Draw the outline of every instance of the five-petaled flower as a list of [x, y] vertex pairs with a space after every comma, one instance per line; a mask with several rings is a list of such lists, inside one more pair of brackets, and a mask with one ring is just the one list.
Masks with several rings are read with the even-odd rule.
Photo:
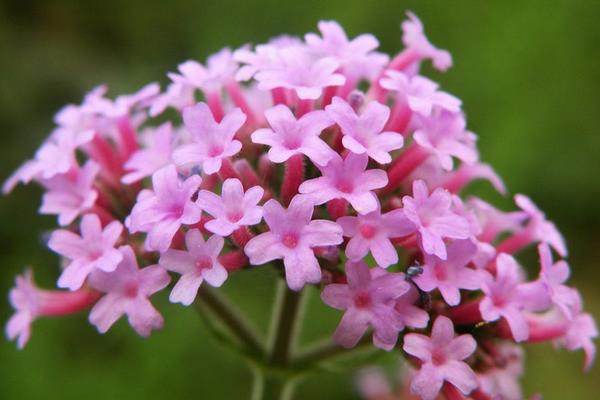
[[251, 239], [246, 245], [244, 250], [249, 258], [251, 264], [258, 265], [277, 259], [283, 259], [286, 279], [289, 287], [293, 290], [299, 290], [307, 283], [318, 283], [321, 279], [321, 269], [313, 251], [314, 247], [320, 246], [339, 245], [342, 241], [342, 228], [332, 221], [322, 220], [312, 220], [314, 205], [313, 201], [307, 196], [297, 195], [292, 199], [287, 211], [275, 200], [269, 200], [263, 207], [264, 218], [270, 230]]

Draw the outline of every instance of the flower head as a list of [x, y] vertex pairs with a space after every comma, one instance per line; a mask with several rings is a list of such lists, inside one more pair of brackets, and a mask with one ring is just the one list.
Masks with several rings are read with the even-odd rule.
[[381, 170], [366, 170], [368, 159], [367, 154], [357, 155], [349, 153], [344, 160], [336, 154], [326, 166], [318, 166], [323, 176], [302, 182], [299, 188], [299, 192], [307, 195], [318, 205], [322, 204], [334, 199], [343, 199], [349, 202], [355, 210], [362, 214], [368, 213], [377, 209], [377, 199], [372, 190], [384, 187], [388, 181], [385, 171]]
[[350, 41], [342, 28], [336, 21], [320, 21], [317, 25], [322, 36], [313, 33], [305, 34], [305, 40], [307, 45], [311, 52], [320, 57], [331, 57], [337, 61], [345, 75], [354, 80], [363, 78], [370, 79], [374, 78], [382, 69], [389, 59], [387, 55], [373, 51], [379, 46], [379, 42], [373, 35], [367, 34], [360, 35]]
[[320, 137], [323, 130], [334, 123], [324, 111], [312, 111], [297, 119], [289, 108], [283, 105], [278, 105], [265, 111], [265, 116], [271, 127], [257, 130], [251, 136], [253, 142], [270, 146], [268, 154], [269, 160], [275, 163], [280, 163], [285, 161], [296, 154], [304, 154], [313, 162], [318, 165], [326, 165], [335, 153]]
[[334, 222], [323, 220], [311, 220], [315, 204], [306, 196], [297, 195], [292, 199], [287, 211], [276, 200], [269, 200], [263, 207], [264, 218], [270, 230], [251, 239], [244, 248], [246, 254], [249, 258], [251, 264], [258, 265], [277, 259], [283, 259], [286, 278], [289, 287], [294, 290], [300, 290], [307, 283], [318, 283], [321, 279], [321, 269], [312, 249], [318, 246], [339, 245], [342, 241], [342, 229]]
[[482, 277], [479, 271], [468, 267], [468, 265], [475, 256], [477, 252], [477, 247], [472, 241], [468, 240], [457, 240], [448, 245], [447, 250], [447, 258], [444, 260], [432, 255], [426, 254], [425, 257], [422, 274], [414, 278], [414, 280], [421, 290], [429, 292], [437, 288], [440, 292], [445, 302], [451, 306], [457, 306], [461, 301], [459, 288], [473, 291], [479, 289], [482, 283]]
[[476, 375], [465, 361], [475, 350], [477, 345], [473, 337], [468, 334], [455, 336], [454, 326], [449, 318], [442, 316], [438, 316], [433, 325], [430, 337], [421, 334], [411, 333], [405, 336], [403, 348], [405, 352], [421, 360], [422, 364], [418, 372], [413, 378], [411, 384], [411, 392], [420, 395], [423, 400], [432, 400], [436, 397], [445, 381], [449, 382], [464, 394], [468, 394], [478, 386]]
[[201, 178], [197, 175], [190, 176], [185, 181], [181, 181], [174, 166], [170, 165], [154, 173], [152, 177], [153, 191], [147, 191], [141, 192], [137, 202], [125, 223], [131, 233], [140, 232], [148, 232], [146, 247], [150, 250], [164, 251], [168, 249], [175, 234], [183, 224], [188, 225], [195, 224], [200, 220], [201, 212], [199, 205], [192, 201], [192, 197], [196, 192], [201, 182]]
[[257, 224], [262, 220], [263, 208], [257, 205], [262, 198], [265, 190], [259, 186], [255, 186], [244, 192], [242, 184], [239, 180], [229, 178], [223, 183], [221, 197], [208, 190], [201, 190], [198, 194], [198, 203], [202, 209], [214, 217], [213, 220], [206, 222], [205, 227], [209, 231], [221, 236], [227, 236], [237, 229], [242, 226], [249, 226]]
[[42, 182], [48, 191], [43, 195], [42, 204], [39, 210], [40, 214], [57, 214], [59, 225], [64, 226], [68, 225], [72, 222], [80, 215], [90, 209], [96, 201], [98, 193], [93, 187], [96, 177], [100, 170], [99, 165], [90, 160], [80, 169], [73, 175], [58, 175], [48, 180]]
[[227, 277], [227, 272], [218, 259], [219, 254], [223, 248], [224, 242], [223, 238], [215, 235], [211, 237], [205, 242], [200, 231], [193, 228], [186, 233], [185, 239], [187, 251], [170, 249], [161, 255], [159, 264], [166, 269], [180, 274], [181, 276], [171, 292], [170, 297], [170, 301], [174, 303], [179, 302], [187, 306], [195, 300], [199, 287], [205, 279], [211, 286], [217, 287], [221, 286]]
[[419, 18], [411, 12], [407, 12], [408, 20], [403, 22], [402, 25], [403, 35], [402, 40], [405, 46], [417, 53], [420, 58], [430, 58], [432, 61], [435, 68], [441, 71], [445, 71], [452, 66], [452, 57], [448, 51], [437, 48], [431, 44], [425, 35], [423, 26]]
[[80, 236], [68, 230], [58, 230], [53, 232], [48, 244], [49, 248], [70, 260], [58, 280], [58, 287], [76, 290], [82, 286], [86, 278], [95, 270], [101, 270], [107, 272], [114, 271], [122, 259], [122, 253], [114, 247], [122, 232], [124, 226], [118, 221], [112, 221], [103, 230], [99, 217], [94, 214], [87, 214], [82, 219], [80, 225]]
[[374, 101], [368, 103], [359, 116], [348, 103], [339, 97], [334, 97], [331, 104], [325, 108], [328, 114], [340, 127], [343, 135], [342, 142], [343, 146], [354, 154], [366, 154], [374, 160], [381, 164], [386, 164], [392, 161], [389, 152], [399, 149], [403, 146], [403, 139], [402, 135], [396, 132], [384, 132], [384, 127], [389, 117], [390, 112], [388, 107]]
[[123, 315], [127, 315], [129, 323], [140, 336], [149, 336], [152, 330], [161, 328], [164, 320], [149, 300], [150, 296], [166, 287], [170, 281], [170, 277], [164, 269], [157, 265], [147, 267], [139, 269], [134, 252], [130, 246], [122, 246], [119, 250], [122, 254], [123, 258], [115, 270], [111, 272], [97, 271], [90, 276], [90, 285], [95, 289], [106, 294], [94, 305], [89, 316], [90, 322], [95, 325], [100, 333], [104, 333]]
[[404, 196], [402, 200], [404, 206], [403, 210], [407, 218], [415, 225], [418, 232], [421, 246], [426, 254], [434, 255], [443, 260], [447, 259], [447, 252], [444, 238], [461, 239], [467, 239], [470, 235], [470, 229], [468, 221], [464, 218], [452, 211], [452, 199], [449, 193], [443, 189], [438, 188], [430, 194], [424, 182], [416, 180], [413, 184], [413, 196]]
[[409, 291], [410, 285], [406, 282], [402, 273], [395, 273], [379, 272], [373, 277], [368, 267], [363, 261], [355, 262], [349, 261], [346, 265], [347, 284], [331, 284], [326, 286], [321, 295], [322, 300], [327, 304], [337, 309], [345, 310], [344, 315], [334, 334], [334, 341], [345, 347], [354, 347], [370, 325], [373, 329], [373, 341], [376, 346], [389, 351], [395, 346], [399, 332], [402, 327], [402, 317], [394, 307], [394, 301]]
[[242, 126], [246, 120], [245, 114], [237, 108], [225, 115], [221, 122], [216, 122], [212, 113], [206, 103], [199, 103], [194, 106], [183, 109], [183, 118], [185, 126], [192, 136], [192, 143], [186, 144], [176, 148], [173, 154], [173, 159], [177, 165], [201, 165], [203, 170], [207, 174], [214, 174], [220, 170], [223, 158], [231, 157], [239, 152], [242, 146], [241, 142], [234, 139], [235, 134]]
[[378, 209], [367, 214], [355, 216], [347, 216], [339, 218], [336, 222], [342, 227], [344, 236], [351, 238], [346, 247], [346, 256], [351, 260], [357, 262], [366, 256], [370, 250], [378, 265], [384, 269], [398, 262], [398, 255], [396, 250], [390, 239], [406, 236], [414, 232], [414, 226], [406, 217], [402, 209], [397, 209], [383, 214]]

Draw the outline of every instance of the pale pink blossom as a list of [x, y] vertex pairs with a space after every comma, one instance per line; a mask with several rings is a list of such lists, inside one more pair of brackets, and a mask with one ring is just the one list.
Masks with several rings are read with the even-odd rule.
[[365, 214], [376, 210], [378, 205], [377, 198], [372, 191], [384, 187], [388, 182], [386, 171], [376, 169], [366, 170], [369, 158], [366, 154], [358, 155], [350, 153], [343, 160], [338, 154], [332, 158], [326, 166], [318, 166], [323, 176], [305, 181], [299, 186], [299, 192], [310, 196], [317, 206], [334, 199], [343, 199], [349, 202], [358, 213]]
[[53, 214], [58, 215], [58, 221], [59, 225], [64, 226], [69, 225], [80, 215], [91, 208], [95, 203], [99, 193], [94, 188], [94, 183], [100, 169], [99, 165], [89, 159], [81, 169], [77, 170], [75, 174], [58, 175], [48, 180], [42, 181], [42, 185], [46, 188], [47, 192], [43, 195], [42, 204], [39, 210], [40, 214]]
[[343, 73], [355, 80], [362, 79], [371, 79], [377, 76], [389, 59], [387, 55], [374, 51], [379, 45], [378, 41], [372, 34], [362, 34], [351, 40], [349, 40], [342, 27], [336, 21], [319, 21], [318, 28], [321, 33], [321, 37], [313, 33], [305, 34], [305, 40], [307, 45], [311, 52], [320, 57], [332, 57], [338, 62]]
[[172, 127], [170, 122], [166, 122], [155, 129], [150, 129], [145, 132], [147, 143], [146, 147], [138, 150], [134, 153], [124, 165], [125, 170], [131, 171], [125, 175], [121, 179], [123, 183], [130, 184], [150, 176], [155, 172], [163, 167], [167, 166], [172, 160], [172, 155], [175, 140]]
[[218, 172], [222, 164], [222, 159], [230, 157], [238, 153], [242, 147], [241, 142], [234, 139], [235, 134], [243, 125], [246, 120], [246, 116], [238, 107], [226, 114], [220, 122], [216, 122], [214, 116], [206, 103], [199, 103], [192, 107], [188, 107], [183, 110], [183, 118], [185, 126], [192, 136], [192, 143], [186, 144], [179, 147], [173, 152], [173, 160], [178, 166], [191, 165], [201, 165], [204, 172], [209, 175]]
[[478, 290], [481, 286], [483, 277], [479, 271], [468, 267], [468, 265], [477, 254], [477, 247], [472, 241], [468, 240], [456, 240], [447, 246], [447, 257], [444, 261], [433, 255], [425, 254], [422, 274], [414, 278], [414, 281], [422, 291], [430, 292], [435, 289], [439, 290], [445, 302], [451, 306], [455, 306], [459, 304], [461, 299], [460, 294], [460, 289], [470, 290], [471, 291]]
[[342, 227], [344, 236], [351, 238], [347, 244], [345, 252], [349, 260], [358, 261], [365, 257], [370, 251], [378, 265], [384, 269], [398, 262], [398, 255], [396, 250], [390, 239], [409, 235], [415, 231], [414, 225], [406, 218], [402, 209], [396, 209], [383, 214], [378, 209], [367, 214], [355, 216], [345, 216], [337, 219], [337, 223]]
[[275, 200], [269, 200], [263, 207], [264, 218], [270, 230], [251, 239], [243, 249], [253, 265], [260, 265], [276, 259], [283, 259], [286, 280], [291, 290], [299, 290], [307, 283], [318, 283], [321, 279], [321, 269], [312, 249], [318, 246], [339, 245], [342, 241], [342, 228], [332, 221], [320, 220], [311, 220], [314, 208], [314, 204], [308, 196], [296, 195], [291, 201], [287, 211]]
[[417, 124], [413, 136], [415, 142], [422, 148], [437, 158], [442, 168], [448, 171], [452, 170], [453, 166], [453, 156], [468, 164], [474, 164], [478, 159], [478, 153], [474, 145], [472, 138], [472, 134], [465, 130], [465, 121], [464, 116], [460, 113], [451, 113], [443, 111], [428, 117], [416, 117]]
[[425, 35], [423, 25], [417, 16], [411, 12], [407, 12], [408, 20], [404, 21], [402, 24], [403, 35], [402, 40], [405, 46], [416, 53], [422, 59], [427, 58], [431, 59], [434, 67], [442, 72], [452, 66], [452, 57], [448, 51], [437, 48], [431, 44]]
[[346, 265], [347, 284], [333, 284], [327, 285], [321, 294], [321, 299], [331, 307], [345, 311], [344, 315], [334, 334], [334, 341], [345, 347], [355, 347], [370, 325], [373, 329], [373, 341], [374, 345], [388, 351], [392, 350], [396, 343], [399, 331], [403, 328], [402, 317], [395, 309], [394, 301], [407, 292], [410, 286], [402, 273], [395, 273], [379, 272], [373, 277], [368, 267], [363, 261], [355, 262], [348, 261]]
[[570, 275], [570, 268], [566, 261], [562, 260], [553, 263], [552, 254], [549, 246], [545, 243], [538, 244], [538, 251], [541, 265], [540, 280], [545, 284], [554, 305], [558, 307], [564, 314], [570, 317], [573, 309], [578, 301], [576, 293], [572, 288], [568, 287], [564, 284], [568, 279]]
[[413, 184], [413, 196], [404, 196], [402, 200], [406, 217], [415, 225], [423, 251], [428, 254], [434, 255], [443, 260], [447, 258], [446, 246], [444, 239], [448, 238], [455, 239], [467, 239], [471, 234], [469, 222], [463, 217], [455, 213], [452, 209], [452, 197], [445, 189], [437, 188], [430, 195], [425, 182], [416, 180]]
[[107, 272], [114, 271], [122, 259], [122, 254], [114, 247], [124, 229], [120, 221], [112, 221], [103, 230], [99, 217], [94, 214], [85, 214], [80, 223], [80, 235], [67, 230], [58, 230], [53, 232], [48, 243], [48, 247], [69, 260], [69, 264], [64, 269], [58, 280], [58, 287], [76, 290], [83, 285], [86, 278], [95, 270], [101, 270]]
[[220, 51], [208, 57], [207, 61], [205, 66], [195, 61], [190, 60], [183, 63], [178, 66], [179, 74], [170, 73], [169, 76], [174, 82], [200, 89], [206, 92], [214, 92], [220, 90], [228, 81], [233, 80], [238, 68], [238, 64], [234, 59], [230, 48], [225, 48]]
[[278, 61], [275, 65], [271, 65], [258, 71], [254, 77], [259, 83], [259, 89], [264, 90], [269, 90], [279, 88], [293, 89], [299, 98], [305, 100], [315, 100], [320, 97], [324, 88], [331, 86], [339, 86], [344, 84], [346, 79], [343, 75], [336, 73], [339, 67], [339, 62], [330, 57], [318, 58], [316, 59], [308, 53], [305, 49], [297, 47], [287, 47], [278, 50]]
[[161, 255], [159, 264], [166, 269], [180, 274], [181, 276], [173, 288], [169, 298], [172, 303], [179, 303], [188, 306], [195, 300], [198, 290], [204, 280], [212, 286], [219, 287], [223, 284], [227, 277], [227, 271], [219, 261], [218, 257], [224, 245], [224, 239], [217, 235], [212, 236], [205, 242], [200, 231], [196, 229], [191, 229], [186, 234], [185, 239], [187, 251], [170, 249]]
[[176, 168], [170, 165], [154, 173], [152, 177], [153, 191], [142, 191], [125, 224], [131, 233], [142, 232], [147, 232], [146, 247], [150, 250], [154, 250], [163, 252], [168, 249], [175, 234], [182, 225], [189, 225], [197, 223], [201, 216], [201, 209], [192, 199], [202, 181], [199, 175], [192, 175], [184, 181], [180, 180]]
[[394, 150], [400, 149], [403, 145], [403, 136], [396, 132], [388, 132], [384, 131], [385, 125], [389, 118], [390, 112], [388, 107], [375, 101], [367, 103], [359, 116], [354, 110], [346, 101], [339, 97], [334, 97], [331, 104], [325, 108], [328, 114], [339, 126], [343, 134], [342, 143], [345, 148], [356, 154], [366, 154], [374, 160], [381, 164], [388, 164], [392, 159], [389, 153]]
[[275, 163], [285, 162], [295, 154], [305, 154], [314, 164], [325, 165], [333, 156], [334, 152], [320, 137], [322, 131], [334, 123], [323, 110], [318, 110], [310, 112], [297, 119], [288, 107], [282, 105], [278, 105], [265, 111], [266, 118], [271, 128], [264, 128], [256, 130], [251, 137], [253, 142], [270, 146], [268, 153], [269, 159]]
[[158, 95], [153, 100], [149, 112], [150, 117], [155, 117], [163, 113], [167, 108], [171, 107], [179, 111], [186, 107], [191, 106], [195, 104], [194, 87], [180, 82], [173, 82], [168, 85], [166, 91]]
[[162, 267], [155, 265], [139, 269], [133, 249], [129, 246], [123, 246], [119, 249], [124, 257], [115, 270], [111, 272], [95, 271], [90, 277], [90, 285], [95, 289], [106, 294], [93, 306], [89, 316], [89, 321], [97, 328], [100, 333], [105, 333], [121, 316], [126, 315], [129, 323], [140, 336], [149, 336], [152, 330], [159, 329], [163, 326], [163, 316], [154, 308], [149, 299], [153, 294], [165, 288], [169, 284], [170, 278], [168, 274]]
[[477, 346], [476, 342], [470, 334], [455, 335], [454, 327], [452, 321], [444, 316], [438, 316], [433, 325], [430, 337], [421, 334], [411, 333], [404, 336], [404, 351], [422, 361], [420, 369], [412, 379], [410, 384], [411, 392], [420, 396], [424, 400], [434, 400], [446, 380], [466, 396], [478, 386], [476, 375], [468, 364], [463, 361], [473, 354]]
[[480, 301], [479, 309], [484, 320], [490, 322], [504, 318], [508, 324], [514, 339], [518, 342], [526, 340], [529, 336], [529, 329], [523, 311], [539, 311], [549, 308], [550, 300], [545, 285], [539, 281], [525, 283], [522, 269], [513, 257], [502, 252], [496, 259], [496, 277], [482, 270], [483, 278], [481, 289], [486, 296]]
[[221, 236], [227, 236], [240, 227], [245, 226], [250, 226], [258, 224], [262, 219], [263, 212], [262, 207], [258, 205], [264, 194], [264, 189], [259, 186], [250, 187], [245, 193], [241, 182], [237, 179], [226, 179], [222, 186], [221, 196], [207, 190], [201, 190], [198, 195], [197, 204], [206, 212], [215, 218], [205, 223], [205, 228], [211, 232]]
[[455, 113], [460, 111], [461, 101], [457, 98], [445, 92], [439, 91], [439, 85], [433, 81], [421, 75], [416, 75], [411, 77], [399, 71], [387, 70], [385, 77], [381, 79], [380, 83], [383, 88], [393, 92], [396, 96], [396, 101], [406, 105], [413, 112], [418, 113], [426, 117], [430, 116], [435, 108], [443, 109]]
[[526, 213], [529, 218], [525, 229], [531, 239], [537, 241], [544, 243], [547, 243], [552, 247], [563, 257], [567, 256], [568, 251], [563, 237], [552, 221], [547, 220], [545, 215], [526, 195], [518, 194], [514, 196], [516, 204]]

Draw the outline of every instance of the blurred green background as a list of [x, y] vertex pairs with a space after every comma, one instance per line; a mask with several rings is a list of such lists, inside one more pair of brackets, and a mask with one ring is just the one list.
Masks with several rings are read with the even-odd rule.
[[[221, 0], [192, 2], [176, 0], [162, 2], [105, 0], [101, 2], [2, 0], [0, 7], [0, 126], [3, 144], [0, 148], [0, 179], [4, 179], [25, 159], [29, 157], [52, 127], [52, 115], [66, 102], [79, 102], [83, 94], [98, 83], [108, 83], [114, 94], [135, 90], [150, 81], [166, 82], [165, 73], [187, 58], [201, 59], [225, 46], [236, 47], [248, 42], [260, 42], [280, 33], [301, 34], [315, 30], [318, 19], [337, 19], [351, 36], [370, 31], [380, 38], [382, 51], [394, 52], [400, 47], [400, 24], [408, 8], [421, 17], [432, 42], [451, 51], [456, 64], [447, 74], [430, 73], [450, 92], [463, 99], [471, 129], [479, 134], [482, 158], [494, 166], [513, 193], [527, 192], [564, 232], [570, 248], [574, 284], [582, 290], [588, 310], [600, 317], [600, 276], [597, 253], [600, 248], [600, 107], [600, 2], [594, 0], [474, 1], [360, 1], [306, 0], [293, 2]], [[137, 337], [122, 321], [105, 336], [99, 336], [83, 315], [69, 319], [37, 321], [31, 343], [20, 353], [13, 344], [0, 340], [0, 398], [5, 399], [205, 398], [226, 399], [245, 398], [250, 387], [250, 374], [235, 355], [212, 339], [193, 310], [169, 304], [164, 293], [156, 301], [166, 317], [166, 327], [146, 340]], [[0, 200], [0, 295], [5, 298], [16, 274], [33, 264], [38, 281], [50, 286], [58, 274], [57, 259], [41, 245], [40, 233], [53, 227], [54, 219], [36, 215], [41, 191], [30, 186]], [[543, 392], [545, 399], [592, 399], [600, 393], [600, 368], [597, 364], [588, 374], [582, 374], [582, 353], [555, 352], [549, 344], [527, 348], [526, 393]], [[268, 269], [259, 269], [230, 278], [225, 290], [266, 328], [272, 294], [273, 273]], [[326, 392], [329, 398], [357, 398], [350, 373], [330, 373], [308, 380], [300, 386], [298, 398], [319, 398]], [[332, 332], [340, 315], [322, 306], [312, 292], [305, 340]], [[510, 202], [479, 184], [475, 189], [497, 204], [507, 206]], [[0, 321], [6, 321], [11, 313], [7, 300], [0, 301]]]

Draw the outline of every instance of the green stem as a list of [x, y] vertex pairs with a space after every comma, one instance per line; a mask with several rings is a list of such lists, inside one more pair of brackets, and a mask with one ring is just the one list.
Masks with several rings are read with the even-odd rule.
[[370, 335], [365, 335], [355, 347], [349, 349], [328, 341], [318, 344], [306, 349], [293, 359], [293, 366], [296, 368], [309, 368], [315, 365], [332, 360], [340, 356], [344, 356], [374, 349]]
[[265, 370], [255, 369], [254, 373], [254, 377], [251, 400], [292, 400], [294, 388], [296, 382], [283, 371], [269, 370]]
[[228, 333], [240, 342], [248, 352], [258, 357], [264, 353], [264, 347], [258, 335], [255, 330], [245, 319], [230, 301], [224, 296], [217, 291], [202, 285], [199, 290], [199, 295], [195, 304], [200, 304], [206, 306], [218, 319], [227, 329]]
[[301, 301], [301, 296], [300, 292], [296, 292], [289, 289], [284, 280], [278, 281], [277, 295], [273, 312], [271, 327], [271, 343], [268, 361], [269, 365], [286, 367], [290, 359], [299, 325], [302, 318]]

